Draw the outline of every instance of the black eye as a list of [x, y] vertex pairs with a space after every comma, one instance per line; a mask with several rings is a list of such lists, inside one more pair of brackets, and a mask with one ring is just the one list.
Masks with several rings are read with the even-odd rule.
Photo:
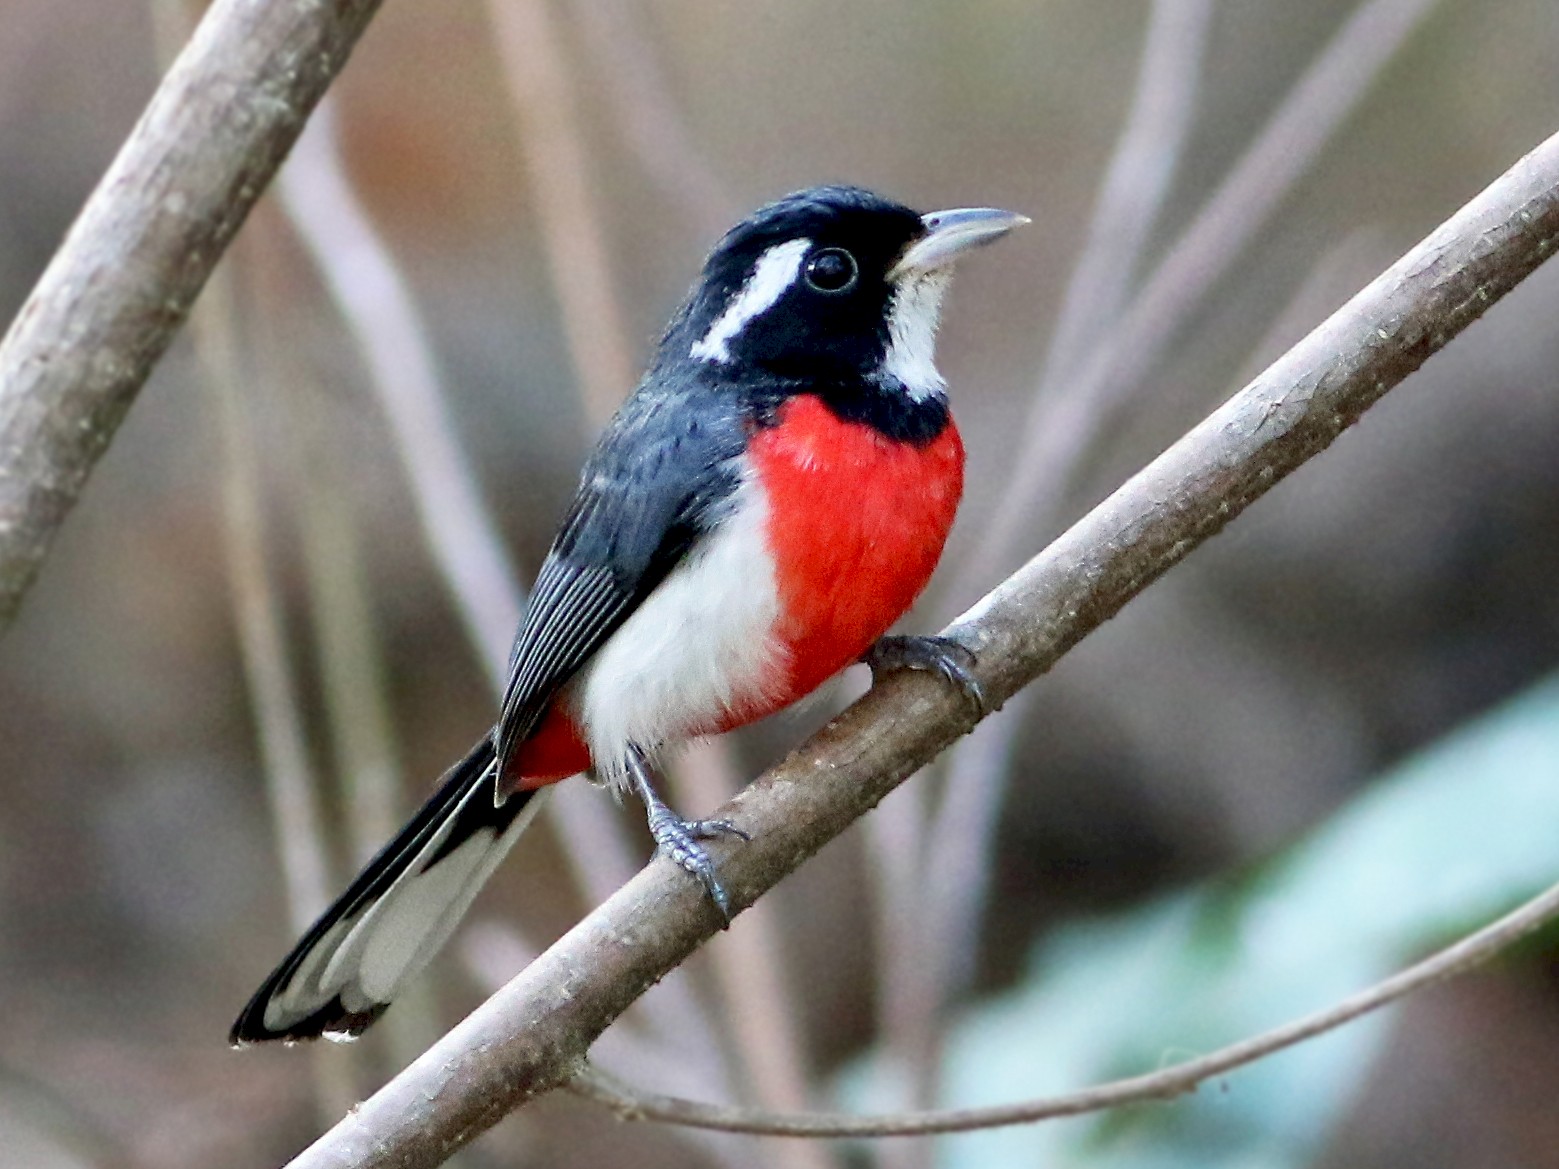
[[845, 291], [854, 285], [857, 275], [857, 265], [852, 255], [847, 251], [837, 248], [829, 248], [818, 251], [807, 261], [804, 274], [807, 283], [815, 290], [826, 293], [837, 293]]

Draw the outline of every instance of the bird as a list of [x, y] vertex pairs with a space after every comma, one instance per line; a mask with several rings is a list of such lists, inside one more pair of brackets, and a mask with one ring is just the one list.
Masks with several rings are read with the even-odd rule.
[[428, 802], [366, 866], [261, 985], [230, 1030], [231, 1044], [355, 1037], [382, 1015], [398, 991], [429, 962], [538, 809], [537, 792], [581, 772], [643, 802], [655, 848], [698, 881], [726, 925], [731, 904], [704, 841], [747, 834], [729, 820], [683, 820], [656, 793], [653, 772], [659, 753], [685, 740], [729, 731], [786, 708], [858, 660], [882, 670], [932, 669], [979, 704], [971, 653], [951, 639], [888, 635], [926, 586], [942, 553], [962, 494], [965, 455], [933, 351], [952, 261], [1029, 220], [988, 206], [923, 213], [861, 187], [838, 185], [799, 190], [762, 207], [724, 234], [667, 329], [641, 382], [603, 429], [538, 574], [514, 643], [497, 722], [444, 777]]

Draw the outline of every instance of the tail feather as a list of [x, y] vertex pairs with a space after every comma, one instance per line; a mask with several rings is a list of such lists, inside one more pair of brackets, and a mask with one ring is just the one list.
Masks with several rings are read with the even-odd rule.
[[516, 791], [500, 804], [496, 802], [496, 767], [493, 746], [486, 736], [445, 777], [439, 788], [408, 825], [366, 865], [342, 896], [322, 915], [257, 991], [232, 1028], [229, 1039], [236, 1046], [258, 1041], [356, 1037], [386, 1010], [399, 987], [421, 970], [448, 938], [478, 892], [540, 807], [537, 791]]

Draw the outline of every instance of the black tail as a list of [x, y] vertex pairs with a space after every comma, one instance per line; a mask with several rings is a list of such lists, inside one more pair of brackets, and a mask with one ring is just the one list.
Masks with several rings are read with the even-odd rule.
[[485, 881], [533, 817], [541, 802], [532, 791], [517, 791], [497, 806], [495, 754], [487, 737], [447, 773], [438, 790], [407, 826], [367, 864], [343, 895], [317, 920], [288, 956], [264, 982], [234, 1024], [228, 1039], [236, 1046], [258, 1041], [356, 1037], [384, 1012], [400, 987], [422, 969], [447, 939]]

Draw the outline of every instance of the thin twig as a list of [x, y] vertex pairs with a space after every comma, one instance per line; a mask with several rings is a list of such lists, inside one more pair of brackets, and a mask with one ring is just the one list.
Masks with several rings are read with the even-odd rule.
[[[273, 206], [259, 208], [248, 230], [259, 242], [243, 251], [253, 301], [247, 319], [254, 342], [251, 350], [261, 386], [274, 390], [284, 440], [276, 445], [300, 541], [336, 789], [340, 795], [340, 823], [351, 864], [360, 865], [383, 845], [405, 818], [406, 802], [386, 670], [375, 624], [370, 586], [363, 564], [360, 525], [348, 479], [339, 459], [340, 426], [319, 382], [277, 334], [283, 305], [289, 302], [292, 250], [277, 246], [286, 229]], [[411, 1062], [440, 1032], [434, 995], [421, 983], [399, 997], [396, 1012], [382, 1024], [382, 1039], [395, 1068]]]
[[220, 411], [227, 550], [235, 618], [266, 779], [292, 924], [302, 930], [327, 906], [332, 882], [324, 840], [323, 820], [307, 750], [298, 697], [287, 661], [280, 606], [267, 564], [257, 457], [242, 399], [238, 396], [229, 290], [225, 281], [213, 280], [191, 327], [195, 345]]
[[[277, 852], [287, 893], [288, 916], [295, 930], [302, 931], [328, 904], [332, 880], [317, 785], [309, 762], [299, 702], [287, 660], [279, 603], [267, 564], [257, 455], [239, 384], [231, 287], [220, 272], [210, 281], [192, 320], [192, 338], [216, 401], [221, 437], [226, 545], [235, 621], [258, 739]], [[319, 1054], [312, 1061], [318, 1111], [327, 1119], [356, 1099], [353, 1066]]]
[[524, 590], [454, 431], [426, 327], [393, 258], [353, 188], [342, 163], [333, 103], [324, 102], [277, 182], [278, 197], [321, 276], [370, 373], [370, 383], [383, 408], [409, 479], [421, 531], [449, 588], [467, 634], [489, 674], [501, 687], [508, 646], [523, 606]]
[[[976, 653], [975, 675], [992, 701], [1003, 702], [1296, 468], [1325, 449], [1370, 407], [1540, 265], [1559, 243], [1559, 141], [1558, 134], [1536, 149], [1235, 396], [979, 603], [947, 631]], [[424, 1169], [434, 1166], [509, 1112], [574, 1078], [595, 1038], [642, 994], [718, 930], [720, 919], [699, 888], [669, 861], [655, 861], [415, 1062], [293, 1161], [293, 1169]], [[745, 908], [974, 724], [966, 701], [935, 678], [906, 672], [888, 678], [720, 810], [753, 839], [719, 847], [718, 864], [735, 908]]]
[[564, 331], [586, 409], [587, 428], [592, 435], [634, 385], [634, 367], [611, 272], [602, 216], [584, 150], [574, 87], [548, 0], [487, 0], [517, 121], [552, 277], [560, 302]]
[[228, 243], [287, 152], [326, 86], [340, 68], [381, 0], [321, 0], [308, 4], [276, 4], [265, 0], [214, 0], [0, 344], [0, 634], [8, 628], [54, 537], [155, 362], [161, 356]]
[[659, 61], [639, 20], [644, 6], [622, 0], [571, 0], [569, 8], [597, 62], [596, 74], [613, 104], [614, 127], [620, 132], [647, 176], [660, 188], [667, 204], [687, 216], [700, 238], [716, 238], [739, 214], [738, 204], [696, 142], [674, 100]]
[[332, 475], [321, 447], [309, 438], [330, 432], [318, 400], [300, 400], [319, 391], [318, 385], [299, 379], [283, 384], [294, 390], [286, 422], [298, 457], [292, 460], [297, 494], [296, 508], [319, 660], [322, 693], [335, 770], [341, 785], [352, 862], [363, 865], [399, 828], [406, 812], [386, 668], [378, 639], [362, 554], [360, 522], [350, 503], [350, 486]]
[[648, 1120], [754, 1135], [825, 1138], [903, 1137], [973, 1131], [1091, 1113], [1125, 1105], [1170, 1100], [1191, 1092], [1204, 1082], [1333, 1030], [1429, 986], [1451, 979], [1490, 959], [1559, 916], [1559, 884], [1501, 918], [1426, 959], [1330, 1007], [1202, 1056], [1147, 1074], [1122, 1079], [1073, 1093], [1007, 1105], [865, 1116], [825, 1113], [768, 1113], [668, 1097], [622, 1085], [590, 1065], [569, 1083], [569, 1090], [610, 1107], [624, 1120]]
[[1434, 8], [1438, 0], [1367, 0], [1348, 19], [1298, 81], [1189, 226], [1182, 232], [1101, 344], [1072, 373], [1066, 393], [1035, 396], [1014, 476], [952, 589], [953, 600], [959, 604], [1011, 562], [1023, 531], [1037, 531], [1036, 514], [1052, 517], [1083, 456], [1116, 413], [1153, 369], [1213, 288], [1303, 176], [1412, 33]]

